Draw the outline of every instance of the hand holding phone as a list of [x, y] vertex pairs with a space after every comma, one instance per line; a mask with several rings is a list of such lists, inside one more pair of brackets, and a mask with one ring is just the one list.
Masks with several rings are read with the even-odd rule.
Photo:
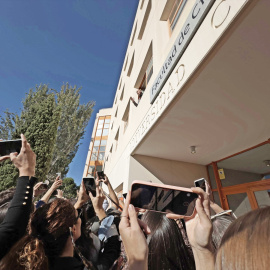
[[98, 176], [99, 180], [104, 179], [105, 179], [105, 176], [103, 171], [97, 171]]
[[94, 177], [85, 177], [84, 179], [83, 177], [83, 182], [86, 190], [89, 194], [90, 191], [91, 193], [95, 198], [96, 196], [96, 183]]
[[201, 189], [197, 187], [192, 188], [193, 192], [199, 195], [199, 199], [196, 200], [196, 207], [197, 215], [193, 218], [186, 222], [186, 227], [188, 238], [193, 250], [202, 251], [209, 253], [209, 247], [211, 251], [212, 242], [211, 238], [212, 232], [212, 223], [210, 217], [210, 202], [208, 194]]
[[201, 178], [194, 181], [194, 183], [195, 187], [199, 187], [205, 191], [206, 191], [206, 180], [203, 178]]
[[170, 213], [175, 215], [179, 218], [187, 217], [188, 218], [192, 218], [195, 214], [195, 202], [198, 197], [199, 196], [190, 189], [179, 187], [160, 184], [151, 183], [142, 181], [133, 181], [131, 189], [131, 202], [135, 207], [139, 209], [143, 209], [165, 213]]
[[20, 151], [22, 144], [22, 140], [20, 139], [16, 140], [14, 140], [0, 141], [0, 156], [6, 156], [10, 154], [15, 152], [20, 153]]

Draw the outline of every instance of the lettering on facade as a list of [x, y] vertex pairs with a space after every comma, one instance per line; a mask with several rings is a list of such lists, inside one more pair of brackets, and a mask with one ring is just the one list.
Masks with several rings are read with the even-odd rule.
[[153, 104], [155, 100], [161, 91], [162, 88], [172, 71], [176, 64], [179, 60], [191, 40], [199, 27], [201, 22], [204, 18], [215, 0], [197, 0], [194, 5], [189, 15], [174, 44], [154, 82], [150, 91], [150, 103]]
[[177, 91], [176, 92], [176, 87], [178, 87], [179, 83], [178, 74], [178, 70], [182, 68], [184, 69], [184, 65], [182, 64], [177, 67], [176, 67], [175, 71], [168, 82], [168, 83], [162, 90], [159, 96], [151, 107], [141, 124], [136, 131], [135, 134], [131, 140], [130, 145], [130, 151], [132, 152], [134, 148], [139, 142], [141, 139], [150, 128], [157, 119], [162, 113], [168, 104], [173, 98]]

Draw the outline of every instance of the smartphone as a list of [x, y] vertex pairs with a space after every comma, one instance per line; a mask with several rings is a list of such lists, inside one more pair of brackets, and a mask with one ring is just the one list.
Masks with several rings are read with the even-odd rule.
[[141, 181], [133, 181], [131, 188], [131, 203], [138, 209], [145, 209], [147, 210], [165, 213], [171, 213], [179, 216], [179, 218], [187, 217], [188, 218], [192, 218], [195, 214], [195, 203], [198, 196], [195, 192], [194, 194], [191, 189], [180, 187], [161, 184], [158, 184]]
[[103, 171], [99, 171], [97, 172], [98, 174], [99, 179], [105, 179], [104, 172]]
[[17, 139], [19, 140], [12, 140], [4, 141], [0, 141], [0, 156], [4, 156], [14, 152], [20, 153], [21, 148], [22, 144], [21, 139]]
[[61, 172], [58, 173], [56, 173], [57, 177], [59, 176], [61, 180]]
[[39, 190], [41, 190], [48, 189], [48, 185], [46, 183], [42, 183], [39, 188]]
[[199, 187], [203, 189], [205, 192], [206, 190], [206, 180], [203, 178], [201, 178], [194, 181], [194, 183], [195, 187]]
[[83, 178], [83, 181], [87, 192], [91, 192], [91, 193], [95, 198], [96, 196], [96, 185], [94, 177], [87, 177]]

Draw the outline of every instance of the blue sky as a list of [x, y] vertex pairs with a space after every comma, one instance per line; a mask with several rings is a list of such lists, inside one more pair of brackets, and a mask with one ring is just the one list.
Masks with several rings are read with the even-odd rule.
[[70, 166], [69, 177], [73, 177], [78, 184], [81, 180], [95, 117], [99, 109], [112, 106], [115, 93], [127, 46], [138, 3], [137, 0], [25, 0], [1, 0], [0, 17], [0, 34], [1, 38], [0, 47], [0, 115], [8, 108], [11, 112], [18, 112], [21, 107], [21, 102], [30, 88], [34, 88], [36, 84], [45, 83], [55, 89], [60, 89], [61, 85], [67, 82], [71, 85], [82, 87], [81, 94], [81, 104], [92, 100], [96, 101], [95, 109], [87, 128], [85, 136], [74, 160]]

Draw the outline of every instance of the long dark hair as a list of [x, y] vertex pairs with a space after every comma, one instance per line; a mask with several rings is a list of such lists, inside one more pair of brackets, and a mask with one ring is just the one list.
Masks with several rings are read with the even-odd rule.
[[55, 199], [52, 203], [46, 204], [39, 208], [31, 215], [29, 223], [29, 230], [28, 234], [15, 244], [7, 255], [3, 259], [0, 265], [0, 269], [16, 269], [47, 270], [56, 257], [59, 257], [63, 251], [69, 236], [69, 227], [72, 227], [77, 221], [74, 207], [67, 201], [63, 199]]
[[147, 240], [149, 248], [148, 265], [148, 269], [178, 269], [182, 270], [187, 269], [195, 269], [195, 263], [193, 258], [189, 252], [186, 246], [179, 228], [175, 221], [167, 218], [165, 214], [149, 211], [143, 215], [142, 220], [147, 223], [151, 231], [151, 233]]

